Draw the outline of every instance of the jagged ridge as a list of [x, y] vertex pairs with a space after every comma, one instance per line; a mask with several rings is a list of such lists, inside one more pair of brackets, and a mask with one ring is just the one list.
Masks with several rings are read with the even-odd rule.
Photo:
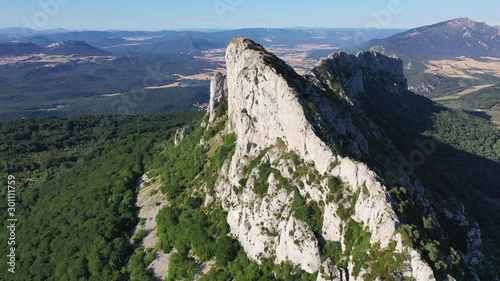
[[[241, 38], [232, 40], [226, 52], [227, 75], [216, 74], [212, 82], [210, 108], [203, 125], [211, 137], [214, 131], [220, 132], [214, 137], [201, 142], [218, 155], [228, 144], [221, 145], [221, 139], [235, 139], [231, 152], [219, 171], [210, 168], [209, 174], [218, 179], [203, 186], [203, 192], [208, 195], [206, 205], [222, 206], [228, 213], [227, 220], [233, 234], [240, 242], [249, 258], [256, 261], [289, 262], [311, 273], [318, 273], [318, 280], [373, 280], [377, 278], [388, 278], [420, 280], [455, 280], [451, 275], [479, 281], [477, 272], [486, 268], [481, 264], [488, 261], [482, 251], [481, 233], [476, 224], [465, 217], [465, 209], [429, 200], [430, 194], [413, 174], [407, 172], [401, 162], [402, 156], [392, 141], [395, 127], [383, 125], [398, 116], [417, 116], [417, 119], [405, 118], [411, 122], [419, 122], [422, 108], [433, 109], [432, 104], [411, 108], [412, 101], [422, 102], [408, 90], [400, 59], [373, 52], [364, 52], [354, 55], [344, 53], [332, 54], [304, 76], [300, 76], [284, 62], [251, 40]], [[466, 247], [456, 244], [447, 244], [449, 248], [440, 248], [439, 241], [455, 234], [450, 225], [455, 225], [466, 238]], [[434, 229], [432, 233], [426, 230], [419, 239], [422, 228]]]
[[[326, 96], [325, 92], [333, 87], [333, 81], [317, 85], [309, 82], [278, 58], [265, 51], [263, 47], [248, 39], [234, 39], [228, 47], [226, 56], [227, 70], [227, 94], [218, 95], [228, 97], [228, 131], [235, 132], [237, 136], [235, 153], [226, 168], [228, 173], [220, 175], [215, 187], [217, 198], [228, 212], [228, 222], [234, 235], [238, 238], [250, 258], [257, 260], [263, 257], [274, 258], [275, 262], [290, 261], [308, 272], [327, 272], [332, 260], [320, 261], [320, 249], [326, 241], [341, 241], [344, 252], [350, 241], [345, 237], [351, 226], [355, 225], [370, 234], [369, 242], [381, 251], [388, 250], [398, 252], [404, 261], [397, 270], [401, 276], [411, 276], [417, 280], [433, 279], [432, 269], [422, 261], [418, 253], [403, 244], [400, 234], [395, 231], [400, 222], [392, 208], [386, 188], [375, 172], [370, 170], [367, 165], [335, 153], [338, 142], [326, 142], [325, 134], [336, 135], [355, 154], [362, 155], [361, 150], [367, 150], [366, 141], [342, 105], [334, 106], [337, 101]], [[314, 206], [323, 206], [322, 228], [316, 232], [302, 220], [295, 218], [296, 213], [290, 208], [298, 195]], [[349, 277], [353, 280], [362, 280], [367, 271], [349, 256], [343, 261], [344, 265], [340, 271], [331, 271], [330, 275]], [[360, 55], [362, 63], [372, 71], [380, 71], [385, 67], [384, 60], [377, 59], [378, 54], [368, 53]], [[345, 183], [341, 192], [347, 199], [332, 200], [327, 187], [329, 181], [336, 178]], [[276, 170], [262, 179], [261, 169], [248, 169], [252, 165], [256, 167], [267, 166]], [[301, 164], [307, 166], [317, 178], [312, 182], [309, 175], [300, 175]], [[256, 194], [255, 187], [262, 181], [269, 187], [261, 194]], [[296, 154], [300, 162], [292, 161], [285, 155]], [[390, 86], [396, 91], [406, 86], [404, 78], [404, 84]], [[213, 83], [220, 84], [221, 76], [217, 75]], [[283, 181], [288, 182], [292, 188], [283, 188]], [[351, 213], [346, 217], [339, 217], [346, 211]], [[319, 281], [326, 274], [320, 274]], [[354, 89], [353, 94], [362, 88]], [[400, 78], [396, 72], [394, 77]], [[214, 119], [211, 113], [210, 120]]]

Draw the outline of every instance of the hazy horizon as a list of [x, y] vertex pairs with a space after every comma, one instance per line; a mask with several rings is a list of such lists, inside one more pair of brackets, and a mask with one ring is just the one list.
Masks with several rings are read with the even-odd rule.
[[107, 1], [88, 0], [84, 2], [75, 0], [42, 0], [35, 2], [2, 2], [3, 15], [0, 19], [0, 28], [22, 27], [39, 30], [62, 29], [77, 31], [87, 30], [106, 31], [120, 30], [125, 31], [197, 30], [229, 30], [249, 28], [308, 28], [312, 29], [349, 28], [357, 29], [361, 28], [406, 29], [428, 25], [456, 18], [468, 17], [472, 20], [498, 26], [500, 22], [497, 12], [500, 8], [500, 3], [492, 0], [483, 0], [472, 2], [446, 0], [436, 3], [430, 1], [392, 0], [380, 3], [363, 0], [352, 1], [348, 3], [337, 1], [315, 0], [306, 2], [295, 0], [277, 0], [272, 2], [261, 0], [246, 1], [242, 0], [222, 0], [200, 1], [196, 3], [170, 3], [166, 1], [153, 0], [137, 1], [139, 0]]
[[[173, 31], [189, 31], [212, 32], [231, 31], [235, 30], [256, 29], [287, 29], [310, 30], [343, 30], [341, 29], [350, 30], [368, 29], [381, 30], [399, 30], [403, 31], [424, 26], [432, 25], [438, 23], [456, 19], [458, 18], [452, 18], [448, 19], [445, 19], [432, 23], [417, 26], [407, 27], [384, 27], [376, 28], [354, 27], [330, 27], [308, 26], [291, 26], [279, 27], [257, 26], [253, 26], [233, 28], [209, 28], [195, 27], [191, 28], [153, 29], [148, 30], [144, 29], [73, 29], [62, 27], [57, 27], [45, 29], [40, 29], [18, 26], [10, 26], [0, 27], [0, 30], [15, 29], [31, 29], [37, 32], [63, 31], [74, 32], [92, 31], [99, 32], [150, 32]], [[479, 21], [469, 17], [460, 17], [463, 18], [468, 18], [473, 21], [481, 23], [483, 22], [491, 26], [500, 26], [500, 25], [490, 24], [489, 22]]]
[[[190, 31], [211, 32], [232, 31], [236, 30], [255, 29], [268, 29], [272, 30], [287, 29], [291, 30], [295, 29], [300, 30], [343, 30], [341, 29], [350, 30], [354, 30], [365, 29], [362, 27], [325, 27], [303, 26], [277, 27], [255, 26], [254, 27], [230, 28], [225, 29], [209, 28], [185, 28], [169, 29], [147, 30], [140, 30], [118, 29], [71, 29], [60, 27], [53, 28], [49, 29], [32, 29], [38, 32], [65, 31], [70, 32], [81, 32], [85, 31], [106, 32], [151, 32], [174, 31]], [[25, 27], [15, 26], [7, 26], [5, 27], [0, 27], [0, 30], [15, 29], [26, 29]], [[412, 28], [375, 28], [381, 30], [407, 30]]]

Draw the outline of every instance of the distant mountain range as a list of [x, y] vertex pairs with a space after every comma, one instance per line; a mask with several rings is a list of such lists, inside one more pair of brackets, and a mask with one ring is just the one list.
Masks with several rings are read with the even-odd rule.
[[[471, 111], [479, 111], [493, 117], [500, 125], [500, 111], [497, 104], [492, 104], [491, 96], [496, 96], [500, 82], [500, 28], [466, 18], [459, 18], [408, 30], [395, 29], [375, 30], [348, 28], [322, 29], [300, 28], [277, 29], [269, 28], [251, 28], [234, 30], [212, 31], [189, 30], [185, 31], [174, 30], [156, 31], [71, 31], [63, 29], [56, 29], [41, 31], [23, 28], [0, 28], [0, 57], [35, 54], [89, 56], [101, 56], [114, 55], [118, 56], [141, 55], [182, 57], [187, 56], [197, 66], [183, 65], [175, 65], [175, 67], [184, 67], [194, 73], [212, 71], [199, 67], [207, 62], [218, 68], [224, 57], [224, 48], [233, 38], [242, 37], [254, 38], [256, 42], [282, 57], [296, 69], [301, 68], [304, 72], [322, 58], [339, 51], [355, 52], [365, 50], [377, 51], [389, 56], [397, 56], [402, 59], [406, 78], [411, 91], [432, 99], [440, 99], [452, 95], [458, 99], [452, 101], [454, 105], [468, 104], [460, 109]], [[470, 101], [471, 97], [480, 95], [481, 104]], [[471, 93], [466, 102], [458, 100]], [[0, 81], [8, 81], [5, 75], [1, 75]]]
[[0, 34], [5, 35], [15, 35], [13, 36], [21, 35], [25, 35], [46, 34], [50, 34], [57, 33], [68, 32], [68, 30], [59, 28], [57, 29], [41, 30], [37, 30], [29, 28], [19, 27], [8, 27], [6, 28], [0, 28]]
[[43, 48], [40, 46], [36, 45], [32, 43], [14, 42], [10, 43], [0, 43], [0, 56], [13, 55], [19, 56], [20, 55], [24, 55], [36, 53], [41, 53]]
[[500, 27], [492, 26], [465, 18], [459, 18], [409, 30], [395, 29], [371, 30], [351, 28], [319, 29], [296, 28], [292, 29], [252, 28], [234, 30], [214, 31], [175, 31], [171, 30], [159, 31], [70, 31], [63, 29], [55, 29], [40, 31], [17, 27], [0, 29], [0, 42], [11, 42], [16, 41], [36, 44], [41, 46], [68, 40], [83, 41], [97, 48], [103, 49], [112, 53], [151, 53], [164, 54], [195, 53], [214, 48], [223, 48], [232, 38], [241, 37], [254, 38], [265, 46], [276, 45], [290, 46], [294, 47], [301, 44], [328, 44], [347, 51], [372, 49], [387, 54], [410, 58], [440, 59], [461, 56], [475, 57], [500, 55]]
[[[479, 114], [496, 123], [500, 124], [500, 106], [496, 97], [500, 96], [498, 89], [500, 82], [500, 27], [474, 21], [468, 18], [458, 18], [427, 26], [420, 27], [396, 34], [384, 39], [374, 39], [364, 44], [359, 50], [370, 50], [393, 56], [398, 56], [403, 60], [405, 76], [407, 77], [410, 90], [447, 105], [453, 104], [453, 107]], [[474, 97], [475, 102], [470, 100]]]
[[111, 54], [107, 52], [94, 47], [82, 41], [68, 40], [70, 41], [63, 41], [50, 44], [46, 46], [42, 46], [34, 44], [30, 42], [26, 43], [20, 42], [0, 43], [0, 56], [12, 55], [17, 56], [34, 54], [61, 55], [67, 56], [71, 55], [84, 56], [107, 56]]
[[364, 48], [371, 48], [380, 52], [402, 56], [425, 58], [441, 58], [463, 56], [473, 57], [488, 56], [500, 56], [500, 27], [494, 26], [490, 26], [485, 23], [477, 22], [467, 18], [459, 18], [413, 29], [400, 33], [394, 35], [384, 39], [374, 39], [367, 43]]
[[323, 29], [287, 29], [253, 28], [224, 31], [205, 32], [197, 31], [85, 31], [69, 31], [61, 29], [44, 31], [38, 31], [20, 28], [0, 29], [0, 42], [8, 42], [17, 41], [42, 45], [46, 45], [57, 42], [69, 40], [83, 41], [95, 47], [117, 54], [143, 53], [170, 54], [188, 53], [195, 54], [212, 48], [224, 48], [234, 37], [249, 37], [254, 38], [265, 46], [276, 45], [282, 45], [286, 47], [294, 47], [302, 44], [331, 45], [346, 50], [352, 50], [371, 39], [387, 37], [402, 31], [401, 29], [368, 30], [351, 28]]

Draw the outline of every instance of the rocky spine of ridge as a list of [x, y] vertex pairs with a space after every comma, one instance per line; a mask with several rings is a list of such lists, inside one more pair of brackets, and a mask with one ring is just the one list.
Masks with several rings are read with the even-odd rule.
[[[309, 71], [307, 75], [313, 78], [317, 85], [326, 90], [331, 91], [340, 91], [340, 95], [344, 97], [350, 103], [355, 103], [360, 99], [359, 95], [365, 93], [365, 86], [375, 88], [386, 93], [393, 94], [405, 94], [408, 90], [408, 85], [403, 73], [402, 62], [399, 58], [389, 57], [376, 52], [366, 51], [360, 52], [357, 56], [343, 52], [332, 54], [326, 58], [321, 60], [318, 66]], [[339, 89], [339, 85], [343, 85], [343, 88]]]
[[[259, 45], [248, 39], [234, 39], [228, 47], [226, 55], [227, 77], [217, 74], [212, 81], [209, 115], [210, 124], [216, 121], [215, 108], [226, 95], [228, 104], [228, 121], [227, 132], [237, 133], [236, 150], [230, 162], [223, 167], [215, 186], [215, 200], [219, 201], [228, 213], [228, 222], [234, 235], [238, 238], [249, 258], [259, 261], [263, 258], [274, 258], [275, 263], [288, 261], [311, 273], [319, 271], [318, 280], [363, 280], [364, 268], [354, 277], [353, 272], [356, 261], [350, 256], [347, 261], [347, 268], [342, 269], [330, 260], [321, 262], [318, 235], [327, 241], [340, 242], [345, 250], [346, 220], [339, 217], [339, 209], [348, 209], [353, 212], [349, 218], [370, 233], [370, 245], [380, 245], [381, 250], [391, 248], [406, 258], [400, 274], [418, 280], [435, 280], [432, 269], [423, 261], [418, 252], [403, 244], [401, 236], [396, 230], [400, 222], [392, 207], [387, 189], [376, 173], [364, 163], [336, 153], [335, 144], [344, 146], [356, 157], [370, 152], [367, 142], [360, 130], [354, 126], [351, 116], [328, 100], [322, 92], [337, 87], [339, 78], [349, 86], [340, 89], [346, 99], [352, 104], [356, 103], [356, 95], [363, 91], [363, 79], [369, 79], [370, 75], [363, 76], [359, 69], [367, 73], [387, 72], [393, 74], [392, 80], [398, 81], [385, 86], [389, 91], [400, 92], [406, 90], [406, 81], [402, 75], [401, 63], [374, 53], [360, 54], [357, 60], [342, 53], [338, 58], [347, 69], [335, 70], [339, 73], [328, 73], [339, 67], [324, 67], [323, 71], [316, 69], [310, 73], [312, 83], [295, 73], [292, 68]], [[295, 217], [291, 209], [295, 193], [280, 187], [281, 180], [277, 174], [288, 181], [309, 202], [321, 206], [324, 214], [320, 233], [314, 233], [309, 225]], [[328, 194], [328, 179], [332, 177], [338, 177], [344, 182], [342, 194], [351, 198], [357, 196], [352, 202], [332, 200]], [[259, 195], [254, 192], [255, 187], [261, 179], [257, 168], [249, 169], [256, 161], [278, 170], [264, 179], [268, 186], [267, 193]], [[313, 181], [307, 175], [299, 174], [300, 165], [305, 165], [319, 176]], [[284, 156], [287, 152], [296, 154], [303, 163], [299, 164]], [[351, 62], [346, 64], [342, 60]]]
[[[383, 140], [384, 133], [366, 116], [365, 111], [371, 107], [378, 107], [384, 110], [395, 112], [401, 116], [414, 116], [420, 114], [411, 104], [414, 99], [415, 94], [409, 91], [407, 83], [403, 73], [403, 61], [396, 57], [390, 57], [374, 52], [369, 52], [361, 52], [356, 55], [341, 52], [331, 55], [323, 60], [306, 75], [314, 83], [328, 92], [335, 92], [346, 100], [351, 105], [350, 109], [356, 117], [364, 117], [365, 126], [363, 130], [363, 136], [370, 138], [370, 144], [362, 151], [367, 155], [363, 159], [378, 160], [377, 171], [384, 170], [384, 173], [389, 174], [389, 180], [396, 182], [407, 190], [413, 204], [420, 206], [420, 215], [431, 218], [436, 228], [440, 229], [445, 236], [451, 236], [462, 235], [466, 236], [466, 249], [461, 253], [461, 257], [472, 274], [468, 277], [472, 280], [480, 280], [475, 272], [482, 269], [481, 264], [486, 260], [482, 249], [483, 245], [481, 233], [476, 222], [467, 218], [463, 204], [445, 206], [438, 202], [430, 202], [429, 195], [417, 178], [410, 176], [402, 170], [401, 159], [395, 161], [386, 155], [379, 157], [379, 150], [369, 148], [381, 145], [373, 142]], [[451, 225], [458, 225], [462, 234], [453, 233], [447, 228]], [[391, 143], [385, 143], [389, 150], [396, 150]], [[322, 111], [319, 115], [328, 116], [328, 111]], [[319, 109], [321, 104], [325, 103], [324, 99], [317, 102]], [[385, 119], [380, 122], [391, 123], [391, 121]], [[384, 114], [379, 111], [375, 115]], [[424, 122], [425, 118], [417, 121]], [[332, 118], [323, 118], [327, 121]]]

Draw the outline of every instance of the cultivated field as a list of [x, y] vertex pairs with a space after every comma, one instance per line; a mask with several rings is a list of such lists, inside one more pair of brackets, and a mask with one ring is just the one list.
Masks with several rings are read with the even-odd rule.
[[472, 87], [468, 89], [462, 91], [456, 94], [437, 98], [433, 99], [435, 101], [441, 101], [452, 100], [457, 99], [465, 95], [473, 93], [479, 90], [493, 86], [495, 85], [493, 84], [489, 84], [485, 85], [480, 85]]
[[30, 55], [22, 56], [6, 56], [0, 57], [0, 66], [9, 65], [14, 65], [34, 63], [46, 63], [43, 67], [55, 67], [55, 66], [73, 61], [84, 62], [89, 62], [94, 63], [105, 60], [111, 61], [117, 58], [114, 56], [71, 56], [57, 55], [35, 54]]
[[475, 75], [490, 74], [496, 76], [500, 78], [500, 58], [487, 57], [483, 57], [479, 60], [465, 57], [457, 57], [456, 60], [431, 60], [427, 62], [428, 69], [424, 72], [440, 75], [457, 78], [468, 78], [473, 79]]
[[[312, 51], [321, 50], [335, 50], [340, 48], [327, 44], [302, 44], [294, 47], [286, 47], [282, 45], [273, 45], [265, 47], [268, 51], [273, 53], [292, 67], [300, 74], [303, 74], [318, 64], [318, 60], [312, 59], [308, 57]], [[206, 72], [190, 76], [178, 76], [183, 79], [196, 80], [201, 80], [210, 79], [215, 71], [225, 73], [225, 48], [218, 48], [220, 49], [215, 49], [204, 51], [202, 56], [195, 56], [196, 59], [205, 60], [213, 63], [217, 63], [220, 67], [216, 69], [206, 69]]]

